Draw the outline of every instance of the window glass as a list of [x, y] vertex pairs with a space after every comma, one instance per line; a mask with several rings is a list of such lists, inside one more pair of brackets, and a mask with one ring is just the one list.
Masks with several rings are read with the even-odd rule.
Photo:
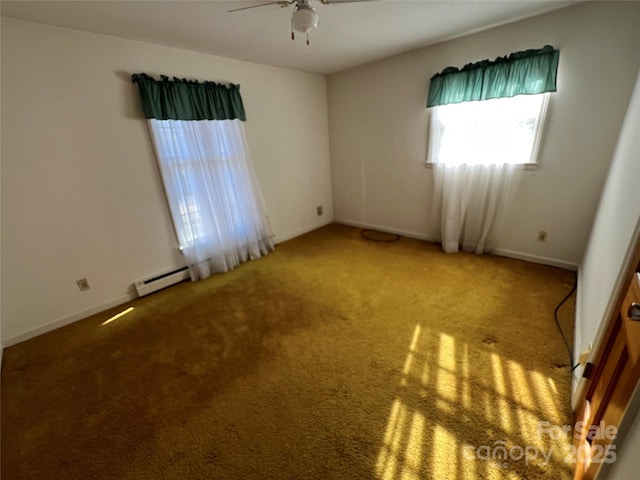
[[537, 151], [549, 94], [523, 95], [514, 97], [446, 105], [431, 108], [430, 133], [428, 163], [444, 163], [448, 165], [473, 164], [531, 164], [537, 162]]

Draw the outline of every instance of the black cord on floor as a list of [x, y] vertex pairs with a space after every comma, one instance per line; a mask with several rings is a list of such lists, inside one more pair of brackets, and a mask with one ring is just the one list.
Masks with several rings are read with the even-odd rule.
[[[388, 243], [394, 242], [400, 240], [400, 235], [391, 233], [384, 232], [380, 232], [375, 230], [367, 229], [363, 229], [360, 233], [362, 237], [368, 240], [377, 242]], [[382, 234], [391, 236], [391, 239], [384, 239], [374, 238], [368, 235], [369, 233]]]
[[[571, 290], [565, 297], [557, 306], [554, 311], [554, 319], [560, 334], [565, 344], [570, 359], [569, 366], [573, 365], [573, 350], [569, 343], [559, 322], [557, 314], [562, 305], [567, 301], [576, 290], [577, 286], [577, 276], [574, 271], [574, 282]], [[571, 368], [572, 373], [580, 364], [578, 363]]]

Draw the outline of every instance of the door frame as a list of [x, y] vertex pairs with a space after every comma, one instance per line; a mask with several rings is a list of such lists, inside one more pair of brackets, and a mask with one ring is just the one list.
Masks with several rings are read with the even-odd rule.
[[[620, 310], [626, 294], [627, 287], [631, 282], [640, 261], [640, 217], [638, 217], [633, 235], [632, 235], [619, 273], [613, 290], [607, 304], [607, 308], [603, 320], [600, 324], [593, 342], [592, 348], [586, 362], [597, 364], [602, 353], [604, 343], [608, 338], [616, 316]], [[623, 413], [616, 438], [611, 443], [616, 446], [616, 452], [619, 453], [632, 423], [640, 410], [640, 381], [638, 381]], [[588, 392], [590, 381], [581, 376], [572, 399], [572, 409], [574, 413], [580, 409]], [[613, 464], [603, 463], [597, 472], [596, 479], [606, 479]]]

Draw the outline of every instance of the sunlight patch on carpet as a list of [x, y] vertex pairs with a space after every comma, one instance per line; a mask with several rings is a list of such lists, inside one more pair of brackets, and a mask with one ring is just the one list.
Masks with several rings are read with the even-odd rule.
[[511, 360], [506, 361], [509, 379], [515, 390], [519, 391], [518, 401], [523, 404], [524, 408], [533, 409], [537, 408], [537, 405], [533, 398], [529, 385], [529, 379], [525, 373], [521, 365]]
[[111, 317], [107, 320], [102, 323], [101, 326], [103, 326], [107, 325], [116, 320], [117, 320], [126, 315], [134, 310], [134, 307], [129, 307], [123, 311]]
[[[431, 330], [426, 326], [418, 324], [414, 328], [399, 384], [401, 395], [393, 401], [382, 445], [376, 462], [376, 477], [380, 480], [424, 478], [485, 478], [489, 479], [552, 478], [557, 473], [570, 471], [566, 453], [570, 448], [570, 439], [549, 435], [539, 426], [561, 421], [554, 381], [535, 370], [526, 368], [503, 351], [500, 355], [494, 351], [496, 341], [476, 348], [450, 334]], [[477, 370], [486, 364], [485, 376]]]
[[406, 415], [406, 409], [398, 398], [393, 403], [384, 438], [384, 445], [378, 457], [378, 461], [376, 467], [376, 472], [379, 478], [383, 480], [388, 480], [394, 478], [399, 456], [399, 447], [402, 433], [401, 428], [404, 423]]
[[[409, 375], [408, 374], [411, 369], [411, 366], [413, 362], [415, 349], [418, 339], [420, 335], [421, 328], [419, 324], [417, 324], [414, 329], [414, 331], [411, 343], [409, 347], [409, 351], [405, 360], [403, 371], [403, 376]], [[402, 384], [406, 386], [406, 381], [403, 377]]]
[[420, 479], [420, 469], [422, 461], [424, 432], [425, 428], [425, 419], [423, 415], [418, 412], [414, 412], [410, 428], [405, 455], [405, 461], [403, 478], [412, 479]]
[[493, 375], [495, 384], [495, 391], [502, 396], [506, 396], [506, 391], [505, 380], [503, 374], [500, 358], [497, 354], [491, 353], [491, 363], [493, 371]]
[[552, 422], [557, 423], [562, 422], [562, 416], [559, 408], [558, 393], [555, 383], [551, 378], [545, 377], [540, 373], [536, 371], [532, 371], [531, 378], [533, 385], [533, 390], [540, 402], [543, 398], [552, 399], [552, 400], [549, 404], [547, 412]]

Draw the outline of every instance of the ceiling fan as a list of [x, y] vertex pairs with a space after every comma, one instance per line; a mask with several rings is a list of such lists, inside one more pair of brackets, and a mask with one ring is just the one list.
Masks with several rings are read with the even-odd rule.
[[[312, 5], [313, 0], [278, 0], [229, 10], [228, 13], [236, 12], [249, 9], [274, 5], [278, 5], [283, 8], [295, 5], [291, 20], [292, 29], [291, 36], [292, 40], [295, 40], [294, 30], [300, 32], [306, 35], [306, 44], [309, 45], [309, 33], [318, 27], [318, 21], [319, 17], [315, 9]], [[338, 3], [352, 3], [370, 1], [376, 0], [317, 0], [317, 3], [328, 5]]]

